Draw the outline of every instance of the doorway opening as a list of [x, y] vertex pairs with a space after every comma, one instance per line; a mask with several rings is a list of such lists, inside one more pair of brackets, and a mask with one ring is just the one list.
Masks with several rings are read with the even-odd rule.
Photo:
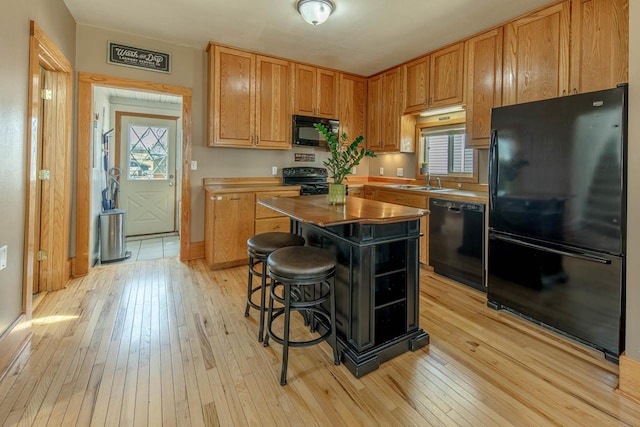
[[[175, 97], [180, 99], [178, 111], [164, 114], [175, 118], [178, 124], [176, 152], [175, 156], [176, 168], [174, 179], [174, 191], [178, 199], [174, 223], [180, 235], [179, 244], [180, 260], [191, 259], [190, 230], [190, 175], [191, 149], [191, 106], [192, 92], [190, 88], [84, 73], [78, 73], [78, 141], [91, 140], [92, 122], [101, 111], [96, 111], [96, 102], [100, 100], [94, 89], [103, 88], [110, 90], [119, 91], [116, 97], [125, 97], [124, 92], [133, 92], [138, 93], [125, 103], [140, 105], [142, 96], [146, 102], [155, 96], [164, 100], [168, 97]], [[91, 165], [99, 165], [101, 160], [100, 152], [90, 149], [79, 143], [78, 148], [77, 208], [76, 215], [76, 254], [74, 275], [78, 276], [87, 274], [90, 268], [91, 261], [95, 259], [95, 234], [96, 210], [91, 206], [99, 206], [100, 198], [96, 201], [91, 199], [97, 197], [98, 181], [97, 170], [90, 170]], [[115, 144], [115, 135], [107, 142], [111, 159], [118, 159], [120, 166], [125, 166], [119, 155], [112, 154]], [[128, 108], [120, 110], [137, 113], [158, 114], [142, 108], [134, 109]], [[114, 110], [113, 126], [104, 126], [100, 128], [104, 133], [115, 127], [116, 122]], [[129, 173], [129, 167], [119, 167], [120, 171]], [[109, 169], [116, 166], [114, 161], [107, 165]], [[158, 99], [150, 100], [159, 104], [165, 103]], [[169, 184], [168, 175], [165, 184]], [[103, 164], [101, 174], [105, 169]]]

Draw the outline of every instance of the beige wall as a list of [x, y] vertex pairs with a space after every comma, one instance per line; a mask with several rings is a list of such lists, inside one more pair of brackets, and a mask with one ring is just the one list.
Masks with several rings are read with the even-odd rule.
[[640, 219], [640, 169], [640, 0], [630, 0], [629, 31], [629, 47], [630, 51], [629, 60], [629, 81], [630, 99], [629, 103], [628, 186], [628, 219], [627, 242], [627, 311], [626, 355], [636, 360], [640, 360]]
[[35, 20], [40, 27], [56, 44], [73, 65], [75, 57], [75, 23], [62, 0], [24, 0], [22, 1], [4, 1], [0, 21], [0, 102], [0, 246], [8, 245], [8, 257], [7, 268], [0, 272], [0, 335], [21, 314], [22, 306], [23, 250], [25, 211], [26, 173], [26, 138], [28, 103], [28, 77], [30, 20]]
[[[78, 25], [77, 44], [77, 70], [81, 71], [189, 87], [193, 90], [192, 139], [192, 159], [198, 161], [198, 170], [192, 171], [191, 180], [191, 241], [195, 242], [204, 240], [204, 193], [202, 187], [202, 179], [208, 177], [244, 177], [271, 176], [271, 166], [277, 166], [279, 172], [282, 167], [297, 166], [321, 166], [326, 154], [325, 150], [309, 148], [300, 148], [292, 150], [256, 150], [225, 148], [211, 148], [206, 146], [206, 88], [207, 58], [204, 45], [201, 49], [192, 48], [137, 36], [84, 25]], [[168, 74], [154, 72], [108, 64], [106, 60], [107, 41], [113, 41], [170, 53], [172, 57], [172, 72]], [[316, 154], [316, 161], [312, 163], [294, 163], [294, 156], [296, 152]], [[364, 163], [358, 175], [367, 175], [368, 169]]]

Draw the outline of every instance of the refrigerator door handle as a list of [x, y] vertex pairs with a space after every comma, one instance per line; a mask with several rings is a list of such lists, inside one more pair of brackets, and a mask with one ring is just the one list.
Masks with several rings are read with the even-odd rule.
[[603, 264], [611, 264], [611, 260], [609, 259], [591, 255], [582, 253], [570, 252], [551, 248], [535, 244], [518, 239], [497, 234], [492, 234], [496, 239], [511, 243], [530, 248], [560, 255]]
[[489, 202], [490, 211], [495, 208], [495, 201], [497, 193], [497, 183], [498, 179], [497, 175], [498, 171], [497, 170], [498, 166], [497, 159], [498, 152], [497, 141], [497, 130], [492, 128], [491, 133], [489, 153], [489, 179], [490, 177], [489, 185], [490, 189]]

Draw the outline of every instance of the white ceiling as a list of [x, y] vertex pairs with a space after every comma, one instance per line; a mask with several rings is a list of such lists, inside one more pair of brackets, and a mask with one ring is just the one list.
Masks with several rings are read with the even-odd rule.
[[78, 23], [96, 26], [203, 49], [211, 41], [368, 76], [483, 30], [550, 2], [552, 0], [334, 0], [335, 10], [326, 23], [315, 27], [304, 22], [297, 12], [295, 6], [297, 0], [63, 0]]

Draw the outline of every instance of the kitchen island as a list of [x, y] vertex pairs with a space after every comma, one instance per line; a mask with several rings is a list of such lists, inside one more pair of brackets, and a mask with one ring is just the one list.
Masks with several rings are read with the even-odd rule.
[[[425, 210], [348, 196], [345, 205], [330, 205], [327, 195], [261, 199], [257, 202], [290, 218], [292, 231], [305, 237], [307, 244], [328, 249], [336, 255], [336, 302], [337, 344], [343, 363], [358, 378], [378, 368], [381, 363], [409, 350], [413, 351], [429, 344], [429, 335], [419, 327], [419, 254], [420, 218], [429, 212]], [[320, 323], [320, 329], [328, 327]]]

